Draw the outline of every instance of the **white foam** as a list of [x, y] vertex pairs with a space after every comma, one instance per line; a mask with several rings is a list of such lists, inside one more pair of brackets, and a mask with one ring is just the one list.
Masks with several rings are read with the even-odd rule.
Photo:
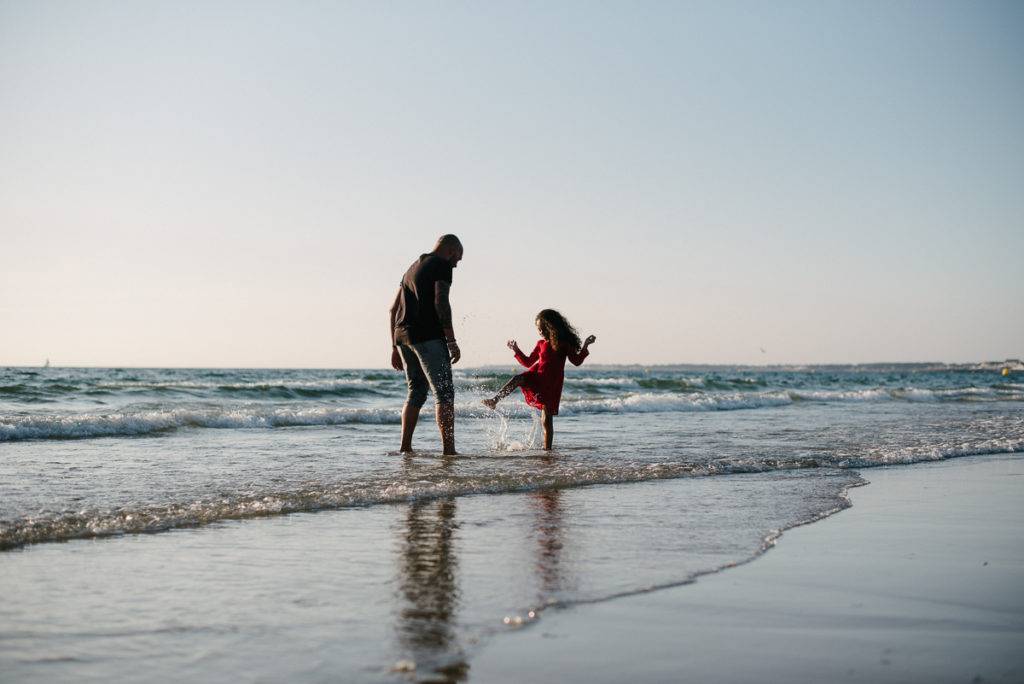
[[644, 378], [624, 377], [605, 377], [583, 376], [574, 376], [568, 373], [565, 377], [566, 384], [597, 385], [622, 386], [637, 386], [637, 381]]
[[844, 460], [836, 464], [840, 467], [861, 468], [889, 465], [899, 465], [942, 460], [961, 457], [991, 454], [1014, 453], [1024, 451], [1024, 439], [1012, 437], [1010, 438], [996, 438], [972, 442], [952, 443], [914, 447], [906, 447], [883, 449], [871, 449], [861, 457]]
[[58, 415], [14, 416], [0, 419], [0, 441], [12, 441], [32, 439], [68, 439], [111, 436], [134, 436], [188, 427], [213, 428], [267, 428], [289, 426], [333, 425], [355, 423], [400, 423], [399, 409], [327, 407], [306, 408], [277, 408], [209, 409], [182, 408], [150, 411], [127, 411], [102, 414], [89, 413]]
[[787, 395], [796, 400], [804, 400], [830, 402], [855, 402], [888, 401], [894, 398], [890, 391], [879, 388], [847, 391], [831, 390], [790, 390]]
[[621, 397], [597, 399], [563, 400], [560, 412], [568, 414], [610, 413], [680, 412], [751, 409], [792, 404], [793, 400], [785, 393], [705, 393], [681, 395], [645, 392], [646, 393], [631, 393]]

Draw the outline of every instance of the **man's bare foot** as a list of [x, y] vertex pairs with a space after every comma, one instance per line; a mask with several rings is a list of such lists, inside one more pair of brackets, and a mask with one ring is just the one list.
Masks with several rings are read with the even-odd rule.
[[493, 399], [486, 399], [482, 400], [482, 404], [488, 408], [494, 410], [496, 410], [497, 400], [492, 398]]

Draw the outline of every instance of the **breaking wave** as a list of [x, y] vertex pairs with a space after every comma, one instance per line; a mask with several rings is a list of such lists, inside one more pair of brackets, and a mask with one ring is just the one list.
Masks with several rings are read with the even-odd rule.
[[0, 418], [0, 441], [12, 441], [36, 439], [78, 439], [98, 437], [137, 436], [171, 431], [182, 428], [213, 428], [244, 429], [324, 425], [339, 425], [353, 423], [396, 423], [401, 420], [397, 409], [368, 408], [320, 407], [300, 408], [280, 407], [276, 408], [241, 408], [237, 409], [217, 408], [181, 408], [162, 410], [124, 411], [101, 414], [37, 415]]
[[[184, 428], [246, 429], [357, 424], [395, 424], [400, 422], [400, 408], [343, 406], [295, 403], [283, 405], [252, 404], [238, 407], [173, 407], [151, 410], [125, 409], [101, 413], [36, 413], [29, 415], [0, 415], [0, 442], [40, 439], [81, 439], [99, 437], [134, 436], [162, 433]], [[819, 390], [783, 390], [764, 392], [631, 392], [610, 396], [564, 396], [560, 410], [563, 415], [747, 410], [795, 405], [804, 402], [872, 402], [1017, 401], [1024, 400], [1024, 393], [1015, 389], [966, 388], [943, 390], [909, 389]], [[480, 417], [486, 411], [474, 400], [459, 403], [458, 412], [462, 418]], [[500, 406], [503, 413], [516, 416], [528, 415], [532, 410], [520, 401], [510, 400]], [[261, 384], [252, 391], [265, 392]]]

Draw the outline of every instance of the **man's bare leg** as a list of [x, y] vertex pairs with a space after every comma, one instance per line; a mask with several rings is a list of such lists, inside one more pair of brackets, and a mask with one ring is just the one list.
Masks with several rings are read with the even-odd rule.
[[544, 440], [544, 450], [551, 450], [553, 439], [553, 415], [548, 412], [547, 409], [542, 409], [542, 416]]
[[403, 408], [401, 420], [402, 422], [402, 434], [400, 451], [404, 453], [411, 452], [412, 448], [411, 444], [414, 431], [417, 424], [420, 408], [406, 403]]
[[449, 402], [437, 402], [436, 407], [436, 421], [441, 435], [444, 455], [456, 455], [455, 447], [454, 428], [454, 420], [455, 416], [454, 401]]
[[481, 402], [490, 409], [495, 409], [497, 403], [503, 398], [511, 394], [514, 390], [522, 385], [523, 380], [521, 374], [512, 377], [498, 392], [492, 399], [486, 399]]

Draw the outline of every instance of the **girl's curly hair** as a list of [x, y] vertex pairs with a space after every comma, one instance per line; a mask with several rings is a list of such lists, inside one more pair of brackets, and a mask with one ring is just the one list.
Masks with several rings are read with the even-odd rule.
[[578, 332], [559, 312], [553, 309], [544, 309], [537, 314], [536, 321], [544, 338], [551, 344], [555, 351], [574, 352], [580, 351], [581, 343]]

